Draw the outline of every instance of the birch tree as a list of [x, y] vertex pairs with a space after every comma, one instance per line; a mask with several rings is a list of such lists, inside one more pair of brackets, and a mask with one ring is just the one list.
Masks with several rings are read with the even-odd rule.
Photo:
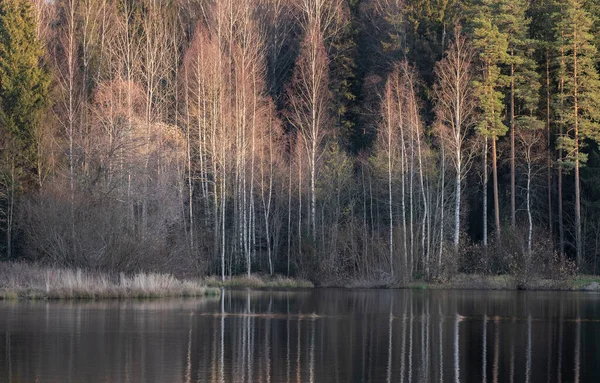
[[305, 33], [300, 54], [294, 73], [292, 83], [288, 89], [289, 105], [289, 121], [297, 131], [307, 156], [310, 190], [310, 218], [308, 223], [312, 238], [316, 239], [317, 172], [318, 162], [322, 154], [324, 142], [331, 119], [329, 104], [331, 100], [331, 95], [328, 88], [329, 70], [328, 66], [329, 62], [323, 39], [322, 28], [323, 21], [318, 18], [310, 20]]
[[440, 127], [439, 131], [440, 137], [444, 142], [445, 153], [449, 158], [455, 173], [454, 192], [455, 198], [453, 243], [455, 251], [458, 250], [460, 240], [461, 218], [462, 183], [471, 162], [473, 152], [470, 142], [475, 124], [476, 108], [475, 96], [473, 87], [474, 71], [473, 65], [474, 53], [466, 39], [457, 27], [455, 39], [448, 48], [443, 59], [436, 65], [435, 104], [436, 118]]
[[403, 134], [404, 115], [405, 111], [404, 88], [401, 82], [400, 70], [397, 66], [388, 78], [384, 91], [381, 107], [381, 112], [382, 122], [378, 139], [379, 152], [384, 153], [386, 163], [387, 179], [388, 208], [389, 226], [389, 237], [388, 241], [389, 253], [389, 263], [391, 275], [394, 276], [394, 227], [395, 223], [394, 216], [394, 195], [396, 194], [394, 188], [395, 181], [399, 173], [402, 178], [402, 190], [400, 198], [402, 205], [403, 249], [402, 255], [403, 259], [402, 265], [405, 269], [407, 265], [407, 256], [408, 252], [406, 240], [406, 214], [404, 184], [404, 179], [405, 159], [403, 141], [401, 137]]
[[[480, 74], [477, 83], [477, 94], [479, 101], [479, 107], [481, 111], [481, 118], [478, 124], [478, 129], [484, 140], [484, 179], [487, 179], [487, 162], [488, 140], [491, 141], [492, 171], [495, 230], [497, 240], [500, 240], [501, 231], [498, 177], [498, 156], [497, 143], [499, 138], [505, 135], [508, 129], [503, 121], [505, 109], [504, 104], [504, 95], [501, 90], [506, 81], [501, 71], [501, 66], [507, 62], [508, 58], [507, 50], [508, 48], [507, 35], [500, 30], [493, 17], [495, 8], [484, 2], [479, 9], [474, 21], [473, 42], [478, 52], [478, 58], [481, 64]], [[487, 182], [483, 183], [483, 192], [487, 194]], [[486, 210], [484, 208], [484, 219], [487, 223]]]

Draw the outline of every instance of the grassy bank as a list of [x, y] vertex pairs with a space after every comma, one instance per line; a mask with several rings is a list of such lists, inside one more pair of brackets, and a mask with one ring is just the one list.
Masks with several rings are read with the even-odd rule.
[[600, 276], [578, 275], [571, 278], [555, 279], [531, 278], [525, 282], [521, 281], [510, 275], [458, 274], [449, 280], [444, 282], [433, 282], [421, 280], [416, 280], [403, 284], [385, 279], [381, 280], [360, 280], [350, 281], [338, 287], [353, 288], [404, 288], [421, 290], [424, 289], [457, 289], [480, 290], [508, 290], [557, 291], [600, 291]]
[[600, 276], [592, 275], [579, 275], [574, 279], [573, 284], [573, 288], [577, 290], [589, 290], [596, 289], [596, 287], [600, 286]]
[[533, 279], [524, 284], [517, 281], [513, 276], [507, 275], [493, 275], [495, 276], [472, 274], [460, 274], [447, 282], [441, 283], [419, 281], [411, 282], [405, 287], [416, 289], [462, 289], [485, 290], [516, 290], [520, 289], [536, 291], [600, 291], [600, 277], [594, 276], [580, 275], [570, 279], [553, 280], [551, 279]]
[[204, 280], [203, 282], [206, 286], [216, 288], [298, 288], [310, 288], [314, 287], [312, 282], [306, 280], [277, 276], [272, 277], [252, 275], [253, 276], [235, 276], [222, 282], [218, 277], [211, 277]]
[[[267, 288], [277, 289], [298, 288], [310, 288], [314, 286], [310, 281], [279, 276], [272, 277], [263, 275], [237, 276], [222, 281], [215, 276], [202, 280], [184, 280], [178, 279], [169, 274], [141, 273], [130, 275], [104, 273], [42, 266], [35, 264], [0, 262], [0, 299], [109, 299], [134, 298], [191, 297], [210, 295], [218, 295], [221, 288], [252, 288], [256, 289]], [[571, 290], [600, 291], [600, 276], [579, 275], [573, 278], [557, 280], [541, 279], [529, 280], [525, 286], [510, 275], [500, 275], [460, 274], [443, 283], [415, 281], [402, 285], [386, 280], [371, 281], [363, 280], [347, 283], [342, 287], [353, 288], [400, 288], [425, 289], [515, 290], [521, 288], [529, 290]]]
[[103, 299], [136, 298], [185, 297], [213, 295], [219, 294], [219, 290], [195, 281], [180, 280], [168, 274], [140, 273], [132, 275], [111, 275], [104, 273], [48, 267], [33, 264], [15, 263], [0, 263], [0, 299]]

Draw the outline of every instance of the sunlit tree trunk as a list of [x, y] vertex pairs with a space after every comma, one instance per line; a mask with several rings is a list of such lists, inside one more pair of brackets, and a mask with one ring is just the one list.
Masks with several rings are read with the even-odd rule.
[[577, 266], [582, 267], [582, 257], [583, 259], [582, 248], [581, 211], [581, 193], [579, 148], [580, 143], [579, 132], [579, 85], [578, 58], [577, 27], [575, 26], [574, 31], [572, 52], [573, 60], [573, 88], [572, 92], [573, 100], [573, 134], [575, 166], [574, 170], [575, 186], [575, 228], [576, 250], [576, 254]]
[[186, 125], [185, 129], [186, 135], [186, 148], [187, 170], [188, 205], [188, 223], [189, 227], [187, 231], [189, 240], [190, 252], [194, 254], [194, 197], [194, 193], [192, 169], [192, 146], [191, 131], [190, 110], [190, 105], [189, 89], [190, 87], [187, 67], [184, 68], [185, 86], [186, 90], [185, 95], [185, 105]]
[[437, 262], [438, 268], [441, 267], [442, 261], [442, 254], [443, 256], [445, 233], [444, 234], [445, 224], [445, 216], [444, 218], [445, 208], [446, 184], [445, 180], [446, 168], [446, 151], [445, 147], [444, 140], [441, 140], [440, 146], [441, 152], [441, 185], [439, 193], [440, 203], [440, 229], [439, 240], [440, 242], [439, 247], [438, 260]]
[[[290, 152], [290, 157], [288, 167], [289, 165], [288, 182], [288, 203], [287, 210], [288, 216], [287, 223], [288, 221], [287, 228], [287, 276], [290, 277], [290, 267], [291, 245], [291, 238], [292, 228], [291, 224], [292, 210], [292, 161], [291, 154]], [[291, 147], [289, 151], [291, 152]]]
[[393, 88], [399, 86], [398, 76], [399, 76], [397, 68], [389, 78], [386, 85], [382, 107], [384, 128], [381, 135], [386, 138], [380, 141], [386, 156], [387, 168], [388, 211], [389, 217], [389, 236], [388, 240], [390, 273], [394, 276], [394, 255], [393, 250], [394, 246], [393, 237], [394, 225], [393, 212], [394, 208], [393, 203], [393, 190], [392, 192], [394, 165], [397, 154], [397, 139], [398, 131], [402, 122], [403, 109], [401, 100], [396, 100], [394, 94], [399, 91]]
[[482, 170], [483, 178], [483, 192], [482, 190], [483, 198], [483, 215], [482, 219], [483, 223], [483, 244], [484, 248], [487, 248], [488, 242], [488, 153], [489, 149], [488, 146], [488, 138], [484, 136], [483, 160], [482, 164], [483, 164]]
[[[511, 225], [514, 229], [516, 225], [516, 181], [515, 164], [515, 66], [512, 59], [511, 61], [510, 68], [510, 124], [510, 165], [511, 171], [510, 175], [511, 191]], [[514, 58], [514, 50], [511, 49], [510, 56]]]
[[65, 48], [66, 52], [67, 77], [65, 86], [67, 91], [67, 116], [69, 147], [69, 176], [70, 198], [71, 237], [71, 249], [75, 255], [76, 234], [75, 233], [75, 216], [74, 195], [75, 191], [74, 178], [74, 136], [75, 132], [76, 116], [78, 112], [79, 104], [75, 89], [77, 57], [76, 36], [76, 6], [73, 0], [69, 0], [66, 5], [68, 8], [67, 32]]
[[454, 200], [454, 226], [453, 239], [454, 251], [458, 250], [460, 241], [462, 185], [462, 181], [472, 157], [472, 152], [468, 144], [468, 140], [472, 133], [474, 124], [475, 102], [472, 85], [473, 76], [472, 69], [472, 62], [474, 58], [474, 54], [458, 28], [455, 40], [446, 52], [444, 59], [436, 65], [435, 105], [436, 117], [440, 125], [440, 136], [445, 142], [455, 171]]
[[546, 91], [546, 143], [547, 159], [546, 163], [547, 173], [547, 195], [548, 217], [548, 229], [553, 239], [554, 237], [554, 233], [553, 229], [554, 225], [553, 218], [552, 189], [552, 160], [551, 137], [551, 98], [550, 87], [551, 85], [549, 49], [546, 49], [545, 64], [546, 64], [545, 73], [546, 77], [545, 81]]
[[497, 139], [494, 137], [491, 138], [492, 142], [492, 174], [493, 178], [494, 200], [494, 210], [496, 238], [499, 242], [501, 234], [500, 220], [499, 207], [499, 198], [498, 181], [497, 158], [497, 147], [496, 149]]
[[290, 121], [301, 137], [301, 142], [307, 154], [310, 198], [309, 230], [312, 240], [316, 240], [316, 211], [317, 197], [316, 192], [317, 162], [323, 150], [323, 142], [328, 126], [329, 117], [328, 102], [330, 98], [328, 87], [328, 77], [329, 73], [328, 60], [318, 24], [307, 26], [300, 58], [295, 71], [293, 82], [289, 90], [290, 106], [292, 113]]
[[[562, 262], [564, 263], [565, 257], [565, 234], [564, 225], [563, 202], [564, 197], [563, 196], [563, 151], [561, 145], [558, 145], [558, 151], [557, 158], [558, 162], [557, 171], [557, 183], [558, 193], [557, 197], [558, 207], [559, 244], [559, 254]], [[559, 72], [559, 107], [561, 112], [565, 106], [564, 104], [565, 96], [565, 76], [564, 69]], [[562, 113], [559, 123], [559, 129], [558, 136], [561, 137], [564, 135], [564, 117]], [[561, 69], [565, 67], [565, 58], [564, 47], [561, 47], [559, 63]]]

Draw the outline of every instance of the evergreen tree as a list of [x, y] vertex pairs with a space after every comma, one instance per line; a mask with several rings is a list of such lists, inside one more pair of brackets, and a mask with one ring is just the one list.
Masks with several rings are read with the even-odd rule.
[[516, 214], [515, 149], [515, 132], [517, 126], [536, 122], [531, 121], [539, 101], [539, 76], [536, 63], [533, 58], [536, 45], [536, 41], [529, 37], [530, 19], [525, 15], [528, 8], [528, 0], [498, 0], [497, 7], [498, 11], [495, 15], [495, 21], [500, 31], [507, 36], [507, 51], [508, 57], [506, 74], [509, 82], [508, 99], [508, 123], [510, 131], [510, 163], [511, 171], [510, 175], [511, 191], [511, 226], [516, 226]]
[[536, 41], [538, 52], [538, 68], [540, 69], [542, 86], [540, 94], [540, 101], [539, 105], [540, 113], [543, 109], [543, 117], [545, 121], [546, 151], [546, 166], [547, 217], [548, 232], [553, 233], [554, 227], [553, 204], [553, 156], [552, 152], [553, 148], [553, 110], [552, 97], [556, 89], [555, 85], [552, 79], [553, 71], [553, 60], [555, 52], [554, 48], [555, 42], [555, 35], [553, 25], [553, 17], [556, 7], [556, 0], [534, 0], [531, 5], [530, 9], [531, 21], [530, 28], [531, 34]]
[[416, 65], [422, 78], [428, 87], [433, 85], [434, 79], [433, 73], [436, 62], [441, 59], [444, 51], [448, 48], [454, 27], [459, 21], [462, 5], [460, 0], [413, 0], [404, 2], [404, 10], [408, 25], [407, 35], [408, 45], [407, 58]]
[[569, 0], [564, 3], [560, 12], [557, 16], [556, 32], [559, 38], [558, 42], [562, 58], [559, 76], [564, 76], [564, 98], [558, 111], [561, 119], [565, 123], [566, 131], [558, 138], [558, 145], [566, 153], [562, 161], [563, 165], [574, 170], [575, 192], [575, 232], [577, 264], [582, 265], [581, 195], [580, 172], [580, 167], [585, 164], [588, 156], [580, 151], [586, 140], [600, 141], [600, 80], [595, 61], [598, 52], [593, 43], [594, 36], [590, 32], [593, 26], [593, 20], [588, 12], [584, 9], [582, 0]]
[[330, 89], [332, 93], [332, 100], [338, 127], [340, 131], [340, 137], [346, 147], [355, 153], [365, 145], [361, 141], [361, 134], [355, 130], [358, 113], [357, 95], [358, 91], [357, 80], [357, 67], [356, 63], [357, 49], [358, 27], [357, 23], [359, 0], [348, 0], [349, 15], [337, 34], [331, 40], [329, 49], [331, 57], [330, 66]]
[[36, 128], [47, 100], [49, 84], [49, 74], [41, 64], [42, 48], [36, 37], [36, 26], [31, 2], [27, 0], [3, 0], [0, 4], [0, 220], [4, 223], [3, 228], [5, 241], [6, 257], [11, 259], [13, 251], [12, 239], [13, 235], [15, 199], [17, 192], [31, 182], [36, 164]]
[[[476, 84], [481, 112], [481, 118], [478, 129], [484, 140], [484, 183], [483, 188], [484, 196], [487, 194], [487, 162], [488, 140], [491, 140], [494, 200], [495, 226], [497, 239], [500, 239], [500, 226], [497, 159], [497, 138], [504, 136], [508, 129], [504, 122], [504, 95], [502, 91], [507, 83], [507, 78], [501, 73], [501, 66], [509, 62], [508, 47], [508, 38], [505, 32], [500, 31], [493, 18], [499, 12], [498, 3], [494, 0], [482, 0], [473, 8], [472, 35], [474, 45], [478, 51], [481, 64], [481, 75]], [[484, 197], [484, 221], [487, 220], [486, 201]], [[484, 244], [486, 240], [487, 233], [484, 233]]]
[[7, 151], [6, 141], [10, 141], [13, 150], [10, 154], [19, 167], [32, 168], [35, 160], [35, 131], [42, 112], [46, 104], [49, 86], [49, 73], [41, 62], [43, 50], [36, 36], [36, 26], [31, 2], [27, 0], [4, 0], [0, 5], [0, 132], [4, 142], [0, 148]]

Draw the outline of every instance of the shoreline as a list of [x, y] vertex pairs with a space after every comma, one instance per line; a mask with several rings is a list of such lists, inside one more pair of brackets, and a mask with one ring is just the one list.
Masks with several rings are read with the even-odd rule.
[[508, 275], [497, 275], [493, 276], [474, 274], [460, 274], [446, 282], [430, 282], [422, 280], [411, 281], [404, 285], [389, 283], [380, 283], [365, 281], [358, 281], [341, 286], [345, 288], [365, 288], [400, 289], [423, 290], [461, 290], [500, 291], [596, 291], [600, 292], [600, 276], [586, 275], [577, 275], [572, 278], [556, 280], [548, 279], [533, 279], [524, 284], [519, 284], [515, 277]]
[[261, 274], [237, 276], [222, 281], [214, 276], [203, 279], [179, 279], [169, 274], [150, 273], [142, 272], [129, 275], [110, 273], [44, 266], [34, 263], [0, 262], [0, 300], [93, 300], [146, 299], [188, 297], [219, 296], [222, 288], [233, 289], [308, 289], [312, 288], [375, 289], [445, 290], [548, 291], [593, 291], [600, 292], [600, 276], [580, 275], [559, 280], [535, 279], [519, 284], [514, 276], [506, 275], [498, 275], [460, 274], [445, 282], [412, 281], [405, 284], [393, 283], [389, 281], [359, 280], [336, 284], [314, 284], [308, 280], [285, 277], [280, 275], [270, 276]]

